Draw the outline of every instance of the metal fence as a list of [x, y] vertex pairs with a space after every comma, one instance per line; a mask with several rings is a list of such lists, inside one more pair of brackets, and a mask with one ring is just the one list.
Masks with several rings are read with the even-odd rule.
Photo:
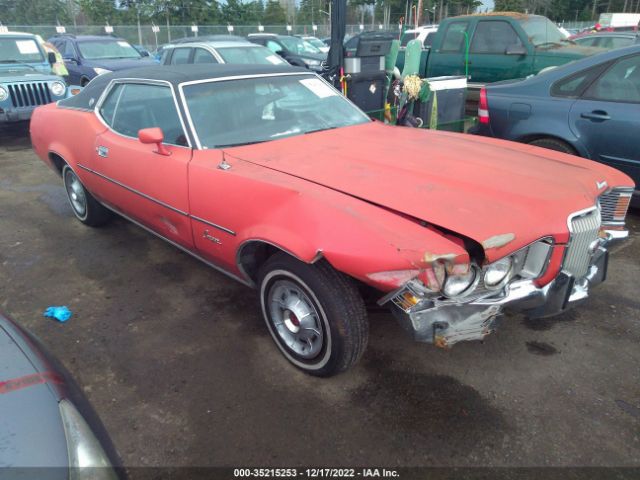
[[[123, 38], [134, 44], [140, 44], [152, 50], [158, 46], [179, 38], [219, 34], [231, 34], [241, 36], [245, 36], [251, 33], [259, 33], [261, 28], [266, 33], [286, 34], [293, 35], [303, 34], [312, 35], [321, 38], [330, 36], [330, 29], [328, 24], [319, 24], [314, 31], [313, 25], [275, 25], [267, 26], [249, 25], [233, 26], [231, 32], [228, 25], [199, 25], [195, 33], [190, 25], [172, 25], [168, 27], [164, 25], [159, 25], [154, 29], [152, 25], [130, 25], [112, 26], [112, 35]], [[34, 26], [10, 25], [8, 30], [40, 34], [45, 40], [57, 34], [55, 25], [38, 25]], [[105, 26], [101, 25], [78, 25], [77, 27], [65, 25], [66, 33], [81, 35], [106, 35]], [[361, 25], [347, 25], [346, 33], [351, 35], [360, 31]], [[380, 30], [381, 24], [370, 25], [362, 25], [364, 31]]]

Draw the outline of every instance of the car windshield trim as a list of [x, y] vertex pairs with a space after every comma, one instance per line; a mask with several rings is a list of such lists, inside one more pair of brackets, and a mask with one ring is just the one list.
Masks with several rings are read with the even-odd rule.
[[[202, 150], [209, 149], [203, 147], [191, 115], [185, 94], [185, 87], [202, 84], [239, 80], [259, 78], [281, 77], [296, 76], [310, 78], [317, 78], [329, 85], [327, 82], [311, 72], [284, 72], [282, 73], [270, 73], [256, 74], [238, 75], [223, 77], [194, 80], [180, 83], [178, 86], [178, 92], [184, 109], [186, 120], [196, 145], [196, 150]], [[365, 118], [370, 120], [366, 113], [365, 113], [354, 104], [352, 104], [353, 108], [360, 112]], [[265, 141], [272, 141], [287, 137], [282, 134], [279, 138], [275, 138]], [[344, 101], [348, 101], [344, 96]], [[231, 145], [227, 145], [229, 148]]]

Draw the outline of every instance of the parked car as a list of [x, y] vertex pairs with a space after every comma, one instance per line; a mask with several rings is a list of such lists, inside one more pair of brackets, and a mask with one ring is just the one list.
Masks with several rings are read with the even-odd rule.
[[28, 33], [14, 32], [0, 33], [0, 124], [5, 123], [28, 120], [31, 116], [35, 107], [56, 101], [67, 97], [70, 92], [62, 78], [52, 73], [52, 67], [56, 62], [55, 53], [47, 54], [36, 36]]
[[255, 34], [249, 34], [247, 38], [250, 42], [265, 46], [270, 50], [286, 60], [290, 64], [296, 66], [304, 67], [320, 73], [323, 69], [322, 64], [326, 59], [326, 54], [322, 53], [319, 49], [297, 37], [263, 33], [257, 33]]
[[329, 45], [324, 42], [318, 38], [314, 36], [304, 35], [295, 35], [299, 38], [309, 43], [318, 49], [322, 53], [328, 53], [329, 49]]
[[175, 45], [164, 46], [161, 64], [166, 65], [227, 63], [242, 64], [287, 64], [287, 62], [267, 48], [247, 41], [210, 41], [206, 42], [182, 43]]
[[552, 151], [468, 135], [388, 126], [370, 119], [329, 84], [308, 70], [288, 66], [222, 65], [183, 65], [132, 70], [100, 76], [73, 98], [37, 109], [31, 123], [32, 142], [37, 155], [61, 176], [75, 216], [86, 225], [98, 226], [107, 222], [114, 211], [246, 285], [257, 288], [266, 325], [280, 351], [291, 363], [310, 374], [326, 376], [346, 370], [360, 358], [367, 344], [368, 324], [362, 292], [369, 292], [392, 310], [415, 339], [446, 347], [463, 340], [480, 340], [495, 329], [495, 319], [505, 307], [524, 310], [532, 318], [557, 314], [583, 299], [605, 278], [609, 240], [627, 234], [621, 229], [633, 181], [621, 172], [604, 165]]
[[102, 480], [113, 480], [124, 477], [118, 456], [99, 418], [79, 388], [61, 364], [46, 352], [38, 340], [12, 320], [0, 313], [0, 408], [2, 423], [0, 434], [0, 470], [3, 478], [91, 479]]
[[630, 47], [611, 51], [578, 61], [525, 80], [488, 86], [481, 93], [481, 101], [479, 107], [479, 123], [476, 133], [526, 143], [588, 158], [620, 169], [640, 184], [640, 53], [640, 45]]
[[67, 83], [84, 86], [92, 79], [101, 74], [132, 68], [152, 65], [156, 64], [152, 58], [143, 56], [137, 49], [124, 39], [110, 36], [77, 36], [70, 34], [55, 35], [48, 40], [60, 51], [65, 61], [66, 66], [69, 73]]
[[591, 47], [595, 47], [609, 50], [629, 46], [640, 42], [640, 35], [632, 32], [599, 32], [578, 37], [573, 40], [577, 45]]
[[583, 47], [572, 44], [552, 21], [544, 16], [501, 12], [488, 14], [477, 14], [446, 18], [440, 23], [429, 50], [425, 48], [422, 53], [420, 77], [434, 77], [452, 75], [468, 75], [469, 86], [474, 89], [488, 83], [517, 78], [522, 78], [539, 72], [547, 67], [561, 65], [602, 51], [600, 49]]

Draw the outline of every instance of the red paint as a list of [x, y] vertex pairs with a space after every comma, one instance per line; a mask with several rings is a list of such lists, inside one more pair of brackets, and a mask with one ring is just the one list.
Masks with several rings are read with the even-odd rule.
[[55, 373], [51, 372], [43, 372], [24, 376], [0, 382], [0, 394], [4, 394], [41, 384], [49, 382], [59, 384], [64, 383], [61, 377]]
[[[388, 126], [376, 122], [223, 150], [196, 150], [164, 145], [170, 156], [158, 155], [154, 146], [108, 131], [93, 113], [59, 108], [53, 104], [36, 109], [31, 120], [32, 141], [38, 156], [51, 165], [48, 155], [51, 150], [63, 156], [93, 195], [156, 232], [237, 276], [245, 276], [237, 262], [241, 247], [251, 241], [266, 241], [308, 263], [322, 256], [340, 271], [384, 292], [396, 289], [407, 275], [392, 272], [419, 272], [420, 278], [435, 278], [433, 267], [439, 257], [460, 265], [470, 260], [458, 233], [481, 243], [496, 236], [515, 237], [509, 243], [484, 250], [487, 262], [499, 259], [543, 237], [552, 236], [557, 244], [567, 243], [569, 214], [595, 205], [599, 193], [595, 183], [605, 181], [610, 187], [634, 185], [629, 177], [603, 164], [527, 145], [467, 135]], [[542, 282], [547, 283], [557, 274], [556, 256]], [[80, 164], [129, 187], [125, 188], [80, 168]], [[109, 158], [97, 156], [96, 146], [108, 147]], [[235, 235], [203, 223], [194, 216], [233, 231]], [[218, 168], [224, 158], [230, 169]], [[162, 203], [152, 202], [141, 193]]]

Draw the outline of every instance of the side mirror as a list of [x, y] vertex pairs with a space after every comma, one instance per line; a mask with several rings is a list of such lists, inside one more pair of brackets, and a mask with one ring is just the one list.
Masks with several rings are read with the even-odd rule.
[[142, 57], [149, 57], [150, 55], [150, 53], [148, 51], [144, 50], [143, 49], [140, 53]]
[[285, 52], [283, 50], [279, 50], [275, 52], [276, 54], [277, 55], [278, 55], [284, 58]]
[[50, 65], [54, 65], [57, 61], [57, 60], [56, 56], [54, 52], [48, 52], [47, 56], [48, 62]]
[[525, 47], [521, 45], [511, 45], [506, 48], [505, 54], [508, 55], [517, 55], [521, 56], [527, 54], [527, 51]]
[[154, 128], [148, 128], [139, 130], [138, 134], [138, 138], [141, 143], [146, 144], [156, 144], [157, 148], [158, 149], [154, 152], [167, 157], [172, 153], [164, 147], [163, 143], [164, 137], [162, 130], [156, 127]]

